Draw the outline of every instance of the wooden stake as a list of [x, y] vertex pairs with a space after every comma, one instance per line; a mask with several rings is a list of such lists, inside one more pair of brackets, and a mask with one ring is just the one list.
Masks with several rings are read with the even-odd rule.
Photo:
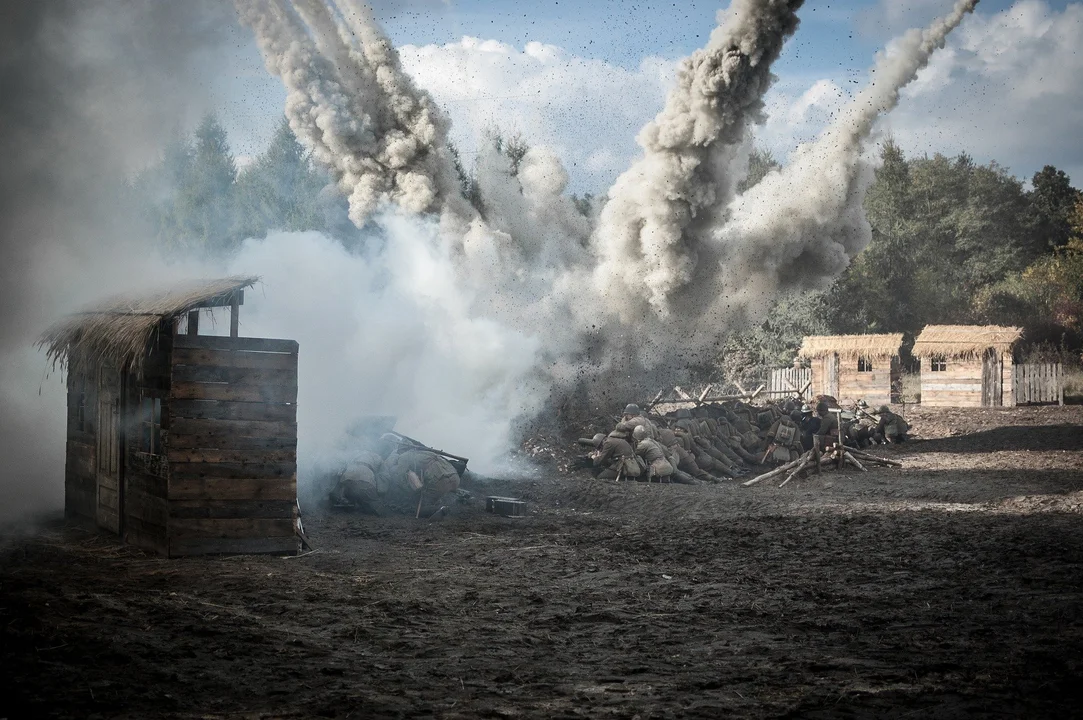
[[779, 486], [780, 488], [783, 487], [809, 466], [811, 460], [807, 460], [807, 461], [798, 467], [791, 473], [787, 477]]
[[845, 459], [852, 464], [862, 472], [868, 472], [866, 468], [859, 462], [855, 458], [852, 454], [848, 452], [844, 452]]
[[741, 484], [745, 487], [753, 485], [762, 481], [781, 474], [799, 465], [809, 458], [809, 452], [805, 454], [793, 461], [747, 481]]

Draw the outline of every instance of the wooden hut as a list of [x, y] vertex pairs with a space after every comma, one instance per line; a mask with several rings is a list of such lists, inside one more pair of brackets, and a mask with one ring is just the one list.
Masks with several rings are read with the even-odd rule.
[[947, 407], [1011, 406], [1015, 404], [1013, 389], [1013, 348], [1023, 334], [1019, 328], [995, 326], [967, 326], [931, 325], [925, 327], [914, 343], [913, 354], [921, 361], [921, 403], [928, 406]]
[[899, 356], [903, 334], [878, 334], [872, 335], [806, 336], [797, 355], [810, 361], [812, 372], [810, 395], [830, 395], [842, 402], [864, 400], [873, 406], [899, 401], [901, 369]]
[[[258, 278], [234, 277], [194, 283], [149, 296], [116, 298], [64, 320], [44, 334], [40, 342], [52, 360], [67, 366], [68, 410], [64, 507], [69, 518], [102, 528], [129, 543], [170, 557], [212, 553], [297, 553], [296, 444], [297, 342], [290, 340], [239, 338], [238, 314], [245, 292]], [[199, 335], [199, 315], [204, 308], [230, 307], [230, 337]]]

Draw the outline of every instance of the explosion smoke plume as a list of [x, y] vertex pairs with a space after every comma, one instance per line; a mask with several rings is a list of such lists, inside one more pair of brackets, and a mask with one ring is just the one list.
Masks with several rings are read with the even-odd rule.
[[[296, 133], [330, 169], [349, 199], [353, 221], [362, 227], [383, 204], [396, 205], [408, 214], [439, 217], [439, 233], [418, 217], [417, 234], [440, 245], [448, 275], [440, 305], [455, 310], [450, 321], [469, 335], [483, 324], [492, 352], [543, 337], [533, 369], [518, 371], [533, 390], [515, 402], [491, 398], [505, 412], [536, 412], [545, 387], [590, 375], [677, 365], [712, 349], [733, 324], [758, 316], [781, 290], [821, 286], [839, 273], [869, 241], [870, 231], [861, 206], [873, 169], [862, 157], [877, 116], [895, 106], [899, 95], [977, 0], [958, 0], [952, 12], [925, 30], [909, 31], [879, 58], [868, 85], [816, 141], [798, 149], [789, 164], [735, 199], [735, 189], [747, 162], [750, 126], [763, 120], [763, 99], [773, 80], [771, 66], [798, 25], [797, 12], [804, 0], [733, 0], [705, 46], [683, 62], [664, 109], [637, 136], [644, 153], [612, 186], [595, 228], [564, 195], [568, 175], [553, 152], [532, 147], [516, 168], [494, 147], [483, 148], [475, 165], [480, 213], [461, 197], [447, 145], [449, 121], [402, 71], [395, 50], [361, 0], [235, 0], [243, 21], [253, 28], [268, 67], [288, 88], [287, 116]], [[411, 267], [394, 267], [391, 275], [410, 278]], [[389, 240], [402, 236], [402, 222]], [[497, 383], [509, 393], [516, 384]]]
[[923, 30], [913, 29], [894, 41], [878, 58], [867, 86], [857, 94], [815, 142], [799, 147], [785, 167], [772, 172], [733, 203], [730, 219], [713, 233], [721, 272], [714, 297], [701, 296], [701, 300], [711, 303], [711, 322], [724, 318], [734, 305], [753, 302], [791, 288], [822, 288], [835, 278], [871, 240], [871, 230], [862, 206], [867, 189], [873, 178], [873, 169], [863, 158], [864, 144], [872, 132], [877, 117], [897, 106], [901, 89], [912, 81], [967, 13], [971, 13], [979, 0], [957, 0], [951, 12]]
[[735, 188], [734, 164], [750, 123], [762, 121], [763, 97], [775, 79], [769, 71], [787, 39], [799, 27], [796, 12], [804, 0], [735, 0], [728, 10], [718, 12], [720, 24], [711, 34], [708, 44], [681, 63], [675, 89], [670, 93], [665, 109], [640, 132], [637, 139], [645, 153], [613, 184], [594, 239], [600, 262], [594, 275], [603, 295], [625, 300], [617, 311], [626, 321], [643, 291], [649, 304], [663, 316], [671, 310], [670, 297], [693, 279], [703, 229], [713, 215], [731, 199]]

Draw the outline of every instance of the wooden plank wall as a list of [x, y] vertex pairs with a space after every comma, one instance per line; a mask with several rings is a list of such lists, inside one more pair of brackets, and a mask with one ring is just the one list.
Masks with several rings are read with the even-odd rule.
[[[800, 368], [791, 367], [772, 370], [767, 394], [773, 398], [782, 398], [789, 397], [804, 389], [806, 384], [812, 381], [812, 368]], [[808, 398], [814, 393], [812, 386], [804, 392], [804, 397]]]
[[168, 467], [168, 552], [170, 556], [221, 553], [273, 552], [294, 554], [300, 550], [294, 527], [296, 508], [296, 452], [297, 342], [284, 340], [179, 335], [174, 337], [167, 429], [164, 433]]
[[839, 372], [839, 391], [837, 399], [841, 403], [848, 404], [863, 399], [870, 405], [877, 406], [890, 403], [893, 376], [891, 359], [885, 357], [870, 360], [872, 367], [872, 372], [859, 372], [859, 359], [840, 359]]
[[932, 372], [930, 358], [921, 358], [921, 405], [933, 407], [980, 407], [982, 402], [983, 359], [979, 357], [968, 359], [947, 358], [946, 370]]
[[1014, 371], [1013, 384], [1015, 397], [1018, 404], [1056, 404], [1063, 405], [1063, 373], [1062, 366], [1058, 363], [1044, 363], [1040, 364], [1023, 364], [1015, 366]]
[[[166, 321], [160, 328], [155, 344], [150, 348], [144, 361], [142, 377], [130, 379], [127, 400], [126, 435], [128, 439], [126, 450], [124, 513], [124, 539], [128, 543], [164, 554], [168, 553], [167, 534], [168, 516], [167, 481], [167, 463], [164, 454], [147, 453], [142, 445], [143, 431], [140, 421], [140, 409], [143, 398], [160, 399], [166, 407], [170, 387], [172, 339], [172, 322]], [[163, 434], [168, 424], [163, 411]]]
[[[97, 489], [96, 429], [98, 404], [96, 376], [69, 373], [67, 380], [67, 418], [65, 484], [65, 514], [68, 519], [87, 525], [96, 525]], [[81, 427], [78, 414], [80, 395], [83, 399], [83, 414]], [[78, 366], [73, 362], [70, 366]]]

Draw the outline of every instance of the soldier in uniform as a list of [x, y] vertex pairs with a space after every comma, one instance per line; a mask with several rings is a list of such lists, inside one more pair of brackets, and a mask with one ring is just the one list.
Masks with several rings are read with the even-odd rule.
[[820, 445], [821, 449], [825, 449], [838, 443], [840, 439], [839, 413], [831, 412], [831, 406], [827, 401], [821, 400], [818, 404], [816, 409], [821, 421], [819, 427], [815, 433], [820, 439]]
[[669, 452], [670, 459], [676, 470], [675, 474], [679, 482], [687, 482], [687, 484], [696, 484], [697, 480], [710, 482], [718, 479], [702, 469], [674, 431], [668, 428], [659, 428], [659, 441]]
[[886, 442], [895, 443], [900, 443], [905, 442], [908, 438], [909, 425], [901, 416], [896, 414], [891, 411], [888, 405], [884, 405], [879, 408], [880, 419], [877, 429], [883, 436]]
[[428, 500], [436, 503], [447, 494], [458, 489], [460, 480], [458, 472], [450, 462], [439, 454], [427, 449], [408, 446], [400, 446], [389, 454], [381, 468], [388, 489], [387, 493], [389, 502], [397, 506], [408, 506], [416, 501], [416, 514], [420, 514], [423, 501]]
[[629, 441], [630, 433], [618, 426], [599, 442], [598, 448], [591, 456], [594, 466], [602, 469], [596, 476], [600, 479], [615, 479], [619, 477], [634, 478], [641, 476], [643, 469]]
[[811, 450], [813, 446], [813, 439], [820, 427], [821, 423], [821, 419], [813, 414], [812, 408], [809, 405], [805, 404], [800, 408], [801, 418], [798, 424], [800, 429], [802, 441], [802, 446], [807, 450]]
[[666, 455], [665, 450], [657, 441], [649, 437], [647, 427], [640, 425], [633, 429], [633, 439], [635, 443], [634, 452], [643, 460], [647, 467], [646, 478], [649, 483], [655, 477], [661, 482], [670, 482], [674, 469]]
[[332, 504], [347, 504], [357, 506], [375, 513], [380, 499], [388, 490], [386, 479], [380, 472], [384, 460], [377, 452], [363, 451], [347, 463], [340, 475], [338, 482], [331, 494]]

